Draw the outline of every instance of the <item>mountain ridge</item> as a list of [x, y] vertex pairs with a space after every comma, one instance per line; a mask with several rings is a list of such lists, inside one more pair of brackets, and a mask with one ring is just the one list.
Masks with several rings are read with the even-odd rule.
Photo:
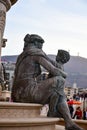
[[[68, 75], [67, 79], [66, 79], [69, 84], [72, 85], [74, 84], [72, 83], [77, 83], [77, 85], [78, 87], [87, 88], [87, 59], [83, 57], [77, 56], [70, 56], [70, 59], [68, 63], [64, 64], [64, 69], [66, 73], [67, 71]], [[18, 55], [9, 55], [11, 56], [7, 55], [6, 56], [2, 56], [1, 59], [2, 61], [11, 62], [15, 63], [17, 59]], [[56, 55], [48, 54], [48, 55], [51, 59], [55, 60]]]

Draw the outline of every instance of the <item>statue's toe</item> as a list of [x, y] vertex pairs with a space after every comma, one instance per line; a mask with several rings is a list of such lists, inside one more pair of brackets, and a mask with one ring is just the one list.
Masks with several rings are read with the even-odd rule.
[[80, 127], [76, 124], [72, 124], [74, 125], [68, 127], [66, 126], [65, 130], [84, 130], [84, 129]]

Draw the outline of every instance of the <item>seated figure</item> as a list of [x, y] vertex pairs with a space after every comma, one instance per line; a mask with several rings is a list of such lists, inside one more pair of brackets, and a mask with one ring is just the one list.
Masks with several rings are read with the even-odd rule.
[[[39, 103], [44, 105], [45, 104], [49, 104], [49, 110], [47, 116], [50, 117], [63, 117], [65, 121], [65, 126], [66, 130], [82, 130], [82, 128], [81, 128], [74, 123], [71, 118], [67, 104], [65, 98], [64, 89], [65, 79], [67, 75], [61, 68], [61, 65], [56, 61], [51, 60], [43, 51], [42, 48], [44, 41], [42, 37], [38, 35], [34, 34], [27, 34], [24, 39], [24, 45], [23, 52], [19, 55], [17, 60], [16, 65], [15, 71], [13, 84], [12, 91], [12, 98], [13, 102], [32, 103]], [[47, 70], [51, 76], [50, 76], [46, 79], [42, 80], [42, 78], [40, 78], [41, 74], [41, 66]]]

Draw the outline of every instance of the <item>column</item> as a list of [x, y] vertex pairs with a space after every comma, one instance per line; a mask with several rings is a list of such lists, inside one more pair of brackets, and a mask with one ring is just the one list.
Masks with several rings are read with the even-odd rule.
[[[18, 0], [0, 0], [0, 80], [3, 79], [2, 65], [1, 65], [1, 50], [4, 45], [5, 42], [6, 42], [6, 39], [3, 39], [3, 35], [4, 35], [5, 23], [6, 23], [6, 13], [11, 8], [12, 5], [15, 4]], [[1, 82], [1, 81], [0, 82]]]

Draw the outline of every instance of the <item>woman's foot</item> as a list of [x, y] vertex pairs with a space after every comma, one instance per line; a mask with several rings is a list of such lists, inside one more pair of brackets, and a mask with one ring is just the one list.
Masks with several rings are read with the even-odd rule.
[[80, 127], [76, 124], [74, 123], [75, 124], [71, 124], [73, 125], [68, 127], [66, 125], [65, 130], [84, 130], [84, 129]]

